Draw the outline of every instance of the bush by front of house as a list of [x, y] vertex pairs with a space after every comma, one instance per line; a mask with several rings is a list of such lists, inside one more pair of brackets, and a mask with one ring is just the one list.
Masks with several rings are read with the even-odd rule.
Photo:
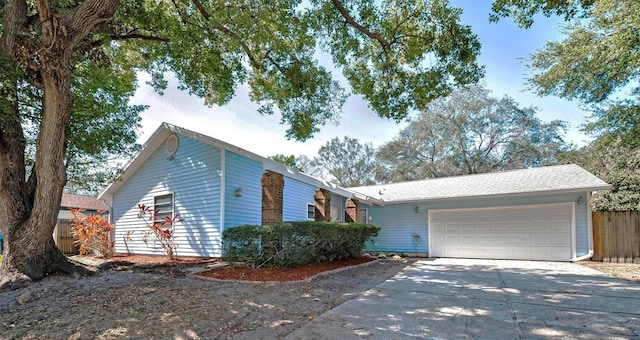
[[282, 222], [263, 225], [245, 225], [227, 229], [223, 233], [224, 260], [231, 262], [244, 262], [253, 266], [291, 267], [305, 264], [359, 256], [367, 240], [378, 235], [380, 227], [369, 224], [302, 221], [300, 222]]

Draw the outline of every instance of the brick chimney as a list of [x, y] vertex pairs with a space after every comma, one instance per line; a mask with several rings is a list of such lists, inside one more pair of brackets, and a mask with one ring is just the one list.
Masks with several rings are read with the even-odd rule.
[[351, 198], [346, 200], [346, 212], [345, 221], [348, 222], [358, 222], [359, 201], [356, 199]]
[[325, 221], [330, 222], [331, 220], [330, 212], [331, 204], [331, 194], [329, 190], [323, 189], [318, 189], [315, 193], [314, 197], [315, 201], [315, 221]]
[[282, 174], [277, 173], [270, 171], [268, 171], [263, 174], [261, 184], [262, 182], [262, 224], [276, 222], [281, 222], [283, 218], [283, 197], [284, 179]]

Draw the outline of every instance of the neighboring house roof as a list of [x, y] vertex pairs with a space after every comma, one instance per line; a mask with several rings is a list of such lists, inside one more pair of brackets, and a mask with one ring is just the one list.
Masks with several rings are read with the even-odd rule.
[[222, 141], [193, 131], [166, 123], [162, 123], [158, 129], [153, 133], [141, 149], [125, 167], [120, 177], [109, 185], [98, 197], [110, 199], [115, 192], [131, 177], [157, 149], [163, 145], [168, 137], [173, 134], [187, 137], [212, 146], [218, 148], [229, 151], [259, 162], [263, 164], [264, 169], [280, 173], [287, 177], [339, 194], [345, 197], [354, 198], [371, 203], [380, 203], [378, 200], [361, 195], [340, 187], [334, 184], [311, 176], [303, 173], [291, 167]]
[[62, 193], [61, 208], [76, 209], [81, 209], [99, 211], [108, 211], [108, 207], [105, 202], [99, 199], [90, 196]]
[[501, 172], [448, 177], [380, 185], [349, 188], [349, 189], [378, 199], [388, 203], [396, 203], [416, 201], [469, 198], [477, 198], [489, 196], [500, 196], [542, 193], [552, 193], [590, 191], [610, 189], [610, 185], [595, 176], [577, 165], [571, 164]]

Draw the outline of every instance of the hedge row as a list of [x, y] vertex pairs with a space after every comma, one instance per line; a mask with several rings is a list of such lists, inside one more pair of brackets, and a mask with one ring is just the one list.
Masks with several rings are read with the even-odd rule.
[[380, 227], [369, 224], [303, 221], [301, 222], [284, 222], [269, 224], [261, 226], [253, 225], [246, 225], [225, 229], [223, 233], [224, 260], [231, 262], [244, 262], [255, 267], [263, 266], [278, 267], [282, 268], [317, 262], [328, 261], [350, 257], [359, 256], [367, 240], [378, 235]]

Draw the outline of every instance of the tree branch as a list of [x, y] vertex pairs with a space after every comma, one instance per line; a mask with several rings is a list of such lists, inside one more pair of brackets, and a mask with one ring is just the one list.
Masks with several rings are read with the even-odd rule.
[[199, 0], [192, 0], [192, 1], [198, 10], [204, 18], [204, 19], [208, 21], [210, 19], [210, 15], [207, 11], [206, 9]]
[[[229, 29], [223, 25], [220, 25], [214, 28], [230, 37], [238, 43], [239, 43], [249, 60], [251, 64], [255, 69], [260, 69], [261, 65], [257, 60], [251, 51], [248, 45], [246, 45], [241, 37], [236, 33]], [[202, 3], [198, 0], [192, 0], [192, 2], [206, 21], [210, 20], [211, 16]]]
[[67, 35], [71, 38], [69, 42], [69, 47], [74, 47], [81, 41], [88, 36], [93, 29], [97, 26], [112, 19], [120, 2], [119, 0], [95, 0], [93, 1], [87, 0], [82, 2], [76, 7], [74, 11], [65, 16], [69, 23], [68, 27], [69, 31]]
[[380, 35], [376, 33], [369, 30], [358, 23], [355, 20], [349, 13], [342, 3], [338, 0], [332, 0], [333, 3], [345, 20], [347, 24], [351, 26], [368, 37], [379, 42], [382, 47], [385, 51], [390, 49], [391, 44]]
[[41, 21], [43, 23], [47, 21], [51, 18], [50, 13], [50, 9], [48, 0], [38, 0], [38, 4], [37, 4], [39, 16]]
[[151, 36], [135, 33], [129, 33], [125, 34], [119, 35], [114, 34], [109, 36], [111, 39], [116, 40], [120, 40], [137, 39], [150, 41], [169, 42], [170, 40], [171, 39], [160, 37], [155, 36]]

